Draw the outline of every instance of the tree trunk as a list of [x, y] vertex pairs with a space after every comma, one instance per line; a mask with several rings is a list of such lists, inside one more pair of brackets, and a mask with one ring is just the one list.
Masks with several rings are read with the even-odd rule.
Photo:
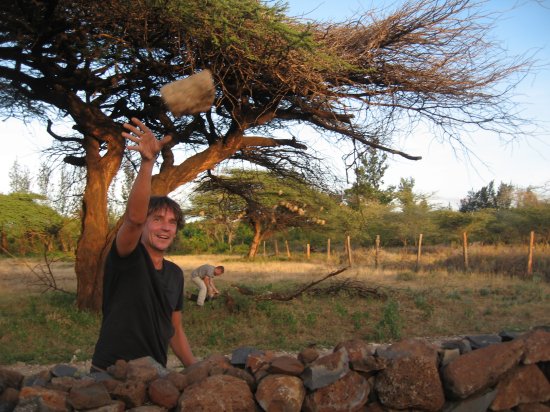
[[[114, 228], [108, 229], [107, 194], [111, 183], [120, 167], [125, 146], [118, 128], [89, 128], [99, 136], [86, 136], [84, 145], [86, 150], [86, 187], [82, 204], [82, 230], [77, 244], [75, 268], [77, 280], [77, 305], [79, 309], [86, 309], [98, 312], [101, 308], [103, 289], [103, 264], [112, 241], [122, 221], [120, 220]], [[238, 130], [226, 138], [225, 142], [218, 142], [207, 149], [190, 157], [177, 167], [168, 162], [163, 162], [160, 173], [152, 177], [151, 188], [153, 195], [163, 196], [184, 184], [192, 181], [199, 173], [212, 168], [241, 149], [242, 139], [242, 131]], [[108, 152], [102, 156], [100, 141], [108, 142]]]
[[253, 259], [256, 255], [262, 239], [261, 226], [260, 222], [256, 221], [254, 223], [253, 221], [254, 231], [254, 236], [248, 252], [248, 258]]
[[77, 245], [75, 269], [77, 277], [77, 305], [79, 309], [86, 309], [94, 311], [100, 311], [102, 302], [103, 266], [105, 257], [114, 234], [113, 230], [109, 231], [108, 218], [107, 198], [109, 187], [120, 166], [122, 155], [122, 150], [113, 150], [101, 158], [99, 150], [99, 142], [91, 137], [86, 139], [86, 165], [87, 169], [86, 184], [82, 206], [82, 228], [80, 237]]

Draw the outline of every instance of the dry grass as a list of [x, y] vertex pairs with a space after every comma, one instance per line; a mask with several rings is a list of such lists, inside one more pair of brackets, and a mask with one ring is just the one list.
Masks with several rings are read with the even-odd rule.
[[[196, 355], [203, 356], [217, 352], [228, 353], [242, 344], [266, 349], [296, 351], [312, 343], [328, 348], [345, 339], [358, 338], [374, 341], [389, 341], [405, 337], [431, 337], [526, 330], [534, 326], [550, 323], [550, 284], [540, 275], [527, 278], [492, 273], [463, 272], [455, 269], [438, 268], [434, 262], [446, 260], [440, 251], [425, 254], [420, 272], [412, 270], [417, 259], [400, 251], [393, 253], [386, 251], [381, 269], [375, 269], [368, 254], [356, 254], [353, 267], [296, 299], [287, 302], [258, 300], [240, 293], [233, 285], [245, 286], [257, 294], [265, 295], [274, 292], [292, 291], [304, 284], [320, 278], [342, 266], [337, 257], [329, 263], [323, 255], [315, 255], [308, 261], [262, 258], [250, 262], [237, 256], [215, 255], [169, 257], [185, 271], [187, 297], [196, 290], [190, 280], [190, 271], [202, 264], [224, 265], [227, 272], [216, 280], [217, 287], [228, 296], [211, 302], [203, 309], [187, 299], [184, 309], [184, 325]], [[75, 312], [73, 294], [39, 294], [31, 268], [36, 268], [38, 261], [24, 264], [16, 260], [2, 260], [0, 266], [0, 364], [21, 361], [51, 362], [66, 361], [76, 353], [80, 360], [89, 359], [97, 336], [100, 318], [96, 315]], [[52, 266], [59, 284], [75, 291], [75, 276], [70, 262], [57, 262]], [[329, 287], [345, 281], [380, 291], [384, 299], [356, 294], [355, 289], [343, 287], [338, 294], [328, 293]]]

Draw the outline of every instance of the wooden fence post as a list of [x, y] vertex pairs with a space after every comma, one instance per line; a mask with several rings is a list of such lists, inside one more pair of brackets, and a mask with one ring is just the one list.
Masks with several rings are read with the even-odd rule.
[[464, 269], [467, 270], [468, 270], [469, 266], [468, 257], [468, 247], [467, 232], [463, 232], [463, 259]]
[[528, 256], [527, 271], [527, 275], [532, 276], [533, 257], [534, 243], [534, 239], [535, 235], [534, 231], [530, 231], [529, 251]]
[[423, 233], [419, 234], [418, 245], [417, 256], [415, 272], [416, 271], [418, 272], [420, 268], [420, 265], [422, 246]]
[[330, 260], [331, 256], [331, 240], [329, 237], [327, 240], [327, 260]]
[[306, 248], [306, 255], [307, 259], [310, 259], [310, 245], [311, 244], [307, 243]]
[[351, 243], [350, 236], [348, 235], [346, 240], [347, 250], [348, 259], [348, 263], [351, 268], [352, 265], [352, 260]]
[[279, 256], [278, 242], [276, 239], [274, 242], [275, 254], [275, 256]]
[[266, 257], [266, 243], [267, 242], [263, 241], [263, 256]]
[[380, 240], [380, 235], [376, 235], [375, 246], [375, 268], [378, 268], [379, 264], [379, 258]]
[[288, 242], [285, 238], [285, 245], [287, 254], [287, 258], [288, 256], [290, 259], [291, 255], [289, 247]]

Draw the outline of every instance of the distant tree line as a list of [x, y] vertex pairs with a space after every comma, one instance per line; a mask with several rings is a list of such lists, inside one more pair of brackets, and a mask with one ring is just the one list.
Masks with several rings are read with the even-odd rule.
[[[476, 191], [472, 190], [460, 202], [459, 210], [432, 205], [429, 195], [416, 193], [414, 178], [402, 178], [397, 186], [383, 187], [386, 157], [373, 150], [364, 156], [355, 172], [355, 182], [348, 188], [339, 192], [313, 185], [296, 174], [279, 175], [266, 171], [229, 170], [219, 174], [209, 173], [199, 181], [184, 207], [187, 221], [173, 248], [172, 253], [238, 253], [252, 258], [261, 252], [262, 245], [267, 242], [272, 253], [276, 243], [283, 254], [286, 244], [293, 251], [302, 250], [306, 242], [318, 249], [324, 248], [329, 237], [335, 247], [343, 244], [347, 235], [352, 238], [355, 247], [371, 247], [379, 235], [383, 246], [415, 246], [420, 232], [425, 245], [460, 243], [463, 232], [468, 232], [469, 242], [525, 244], [532, 229], [536, 234], [537, 242], [550, 243], [550, 200], [533, 188], [518, 188], [510, 184], [501, 183], [496, 190], [493, 181]], [[36, 191], [31, 190], [33, 181], [28, 170], [15, 162], [10, 173], [10, 193], [0, 195], [0, 240], [3, 254], [19, 255], [74, 251], [80, 231], [79, 177], [62, 169], [54, 180], [52, 170], [42, 165], [36, 179]], [[123, 206], [135, 173], [129, 164], [124, 169], [118, 185], [110, 190], [110, 220], [113, 226], [123, 212]]]

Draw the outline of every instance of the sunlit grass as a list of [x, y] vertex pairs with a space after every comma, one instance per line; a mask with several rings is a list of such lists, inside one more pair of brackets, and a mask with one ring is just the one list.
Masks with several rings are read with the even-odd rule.
[[[186, 297], [197, 291], [190, 279], [191, 271], [202, 264], [224, 265], [227, 271], [216, 280], [217, 287], [231, 300], [220, 298], [199, 309], [190, 298], [185, 301], [183, 323], [196, 355], [203, 357], [215, 353], [229, 353], [235, 348], [243, 345], [280, 351], [298, 351], [311, 344], [329, 348], [346, 339], [358, 338], [373, 342], [386, 342], [407, 337], [437, 337], [506, 331], [521, 331], [549, 322], [550, 304], [550, 285], [543, 276], [512, 276], [491, 272], [460, 271], [443, 267], [435, 269], [428, 255], [419, 271], [403, 263], [417, 259], [399, 252], [385, 253], [386, 268], [377, 268], [364, 256], [357, 255], [353, 266], [333, 279], [337, 281], [348, 279], [380, 293], [381, 297], [361, 297], [345, 289], [335, 295], [306, 293], [289, 302], [262, 300], [240, 293], [237, 287], [250, 289], [255, 296], [294, 291], [297, 287], [321, 278], [342, 266], [338, 259], [327, 261], [325, 256], [315, 255], [308, 261], [262, 258], [250, 261], [238, 256], [214, 255], [169, 257], [185, 270]], [[28, 281], [33, 277], [12, 262], [10, 267], [2, 266], [0, 270], [0, 365], [21, 362], [51, 363], [90, 359], [100, 323], [100, 315], [76, 311], [74, 293], [49, 292], [41, 295]], [[59, 264], [60, 274], [73, 292], [76, 284], [67, 264]], [[321, 290], [332, 284], [330, 278], [316, 287]], [[438, 251], [432, 257], [434, 261], [441, 258]], [[390, 257], [396, 266], [390, 267]]]

